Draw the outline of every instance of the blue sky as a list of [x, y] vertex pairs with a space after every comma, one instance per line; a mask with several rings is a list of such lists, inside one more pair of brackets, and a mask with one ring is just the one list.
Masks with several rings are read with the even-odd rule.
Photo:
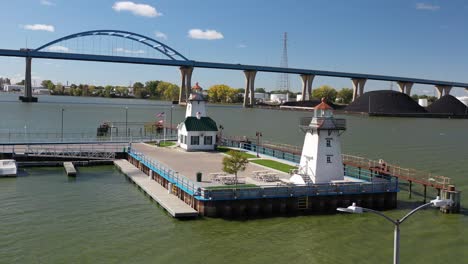
[[[2, 13], [0, 48], [17, 49], [27, 46], [33, 48], [66, 35], [83, 31], [98, 29], [115, 29], [126, 30], [156, 38], [193, 60], [233, 63], [279, 66], [282, 52], [282, 33], [288, 31], [289, 43], [289, 67], [413, 77], [462, 82], [468, 82], [468, 33], [465, 28], [468, 23], [468, 3], [464, 1], [383, 1], [378, 0], [306, 1], [291, 0], [287, 1], [245, 0], [228, 1], [210, 0], [189, 1], [175, 0], [136, 0], [131, 2], [83, 0], [77, 1], [53, 0], [5, 0], [0, 2]], [[81, 83], [127, 85], [132, 82], [160, 79], [179, 84], [180, 74], [177, 68], [139, 65], [43, 60], [33, 60], [33, 78], [37, 80], [50, 79], [64, 83]], [[221, 82], [234, 87], [244, 87], [245, 80], [242, 72], [204, 69], [194, 69], [193, 82], [199, 81], [204, 88]], [[0, 75], [22, 80], [24, 73], [24, 63], [22, 59], [12, 58], [0, 58]], [[277, 74], [258, 73], [255, 87], [266, 87], [268, 91], [277, 88]], [[313, 87], [328, 84], [337, 88], [351, 87], [350, 79], [316, 77]], [[390, 89], [390, 82], [368, 81], [365, 90]], [[415, 84], [414, 93], [436, 94], [433, 87]], [[290, 75], [291, 90], [299, 92], [301, 84], [298, 76]], [[455, 88], [453, 94], [464, 95], [464, 90]], [[190, 36], [188, 31], [199, 29]]]

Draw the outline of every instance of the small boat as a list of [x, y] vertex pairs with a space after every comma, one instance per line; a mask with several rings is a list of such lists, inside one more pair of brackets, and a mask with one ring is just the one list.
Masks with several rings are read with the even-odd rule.
[[0, 177], [15, 176], [17, 175], [17, 168], [16, 161], [12, 159], [3, 159], [5, 160], [0, 160]]

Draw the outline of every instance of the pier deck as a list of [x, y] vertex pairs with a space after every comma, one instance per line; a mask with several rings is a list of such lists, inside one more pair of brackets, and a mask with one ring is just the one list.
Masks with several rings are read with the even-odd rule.
[[171, 215], [176, 218], [190, 217], [194, 217], [198, 216], [198, 212], [185, 203], [177, 197], [167, 192], [169, 191], [163, 187], [155, 181], [148, 178], [148, 176], [141, 171], [126, 160], [115, 160], [113, 163], [137, 185], [143, 190], [167, 211]]
[[67, 176], [76, 176], [77, 172], [72, 162], [64, 162], [63, 165], [66, 172]]
[[[213, 182], [211, 178], [210, 173], [222, 172], [222, 160], [225, 156], [224, 154], [217, 152], [189, 152], [176, 148], [159, 148], [145, 144], [140, 143], [132, 144], [132, 149], [145, 155], [147, 158], [152, 159], [176, 171], [180, 174], [183, 175], [193, 182], [196, 182], [196, 172], [202, 172], [203, 176], [202, 181], [198, 184], [202, 187], [221, 186], [220, 182]], [[246, 167], [246, 170], [238, 173], [238, 178], [253, 178], [254, 171], [266, 170], [276, 174], [281, 179], [289, 179], [290, 176], [286, 173], [281, 172], [249, 162]], [[250, 181], [249, 183], [253, 183], [257, 185], [270, 185], [273, 183], [257, 181], [255, 182]]]

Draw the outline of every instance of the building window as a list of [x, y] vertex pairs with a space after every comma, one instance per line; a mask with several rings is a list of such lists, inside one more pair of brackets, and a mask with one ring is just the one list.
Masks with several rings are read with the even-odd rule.
[[332, 163], [332, 159], [331, 161], [332, 158], [332, 155], [327, 155], [327, 163]]
[[212, 136], [205, 136], [204, 139], [204, 145], [212, 145]]
[[191, 136], [191, 145], [199, 145], [199, 136]]
[[183, 141], [184, 144], [187, 144], [187, 137], [185, 134]]
[[326, 147], [331, 147], [331, 140], [333, 139], [329, 138], [326, 138]]

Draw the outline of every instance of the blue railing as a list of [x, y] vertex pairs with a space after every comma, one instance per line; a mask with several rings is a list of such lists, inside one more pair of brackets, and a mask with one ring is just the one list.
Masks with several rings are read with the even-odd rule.
[[[380, 178], [368, 171], [363, 170], [359, 173], [357, 168], [346, 166], [346, 175], [365, 180], [365, 182], [334, 183], [299, 185], [290, 185], [292, 186], [278, 184], [247, 188], [239, 188], [226, 186], [226, 189], [214, 189], [204, 188], [196, 184], [185, 176], [182, 175], [154, 160], [148, 158], [144, 155], [129, 149], [128, 154], [149, 168], [157, 173], [168, 181], [199, 200], [225, 200], [248, 199], [271, 198], [281, 198], [311, 196], [342, 195], [356, 194], [398, 192], [398, 181], [393, 177], [386, 179]], [[374, 181], [373, 178], [379, 178], [378, 181]]]
[[128, 150], [128, 154], [143, 164], [151, 170], [152, 170], [158, 174], [172, 184], [176, 186], [191, 195], [196, 196], [199, 194], [200, 187], [186, 177], [171, 169], [152, 159], [148, 159], [145, 155], [134, 151], [130, 149]]
[[276, 149], [266, 146], [261, 146], [263, 145], [257, 146], [256, 144], [249, 142], [240, 142], [238, 141], [225, 138], [224, 140], [223, 138], [223, 145], [229, 147], [233, 147], [242, 149], [250, 151], [257, 152], [257, 147], [258, 149], [258, 153], [276, 158], [285, 160], [290, 161], [295, 163], [299, 163], [300, 161], [301, 155], [297, 155], [292, 153]]

